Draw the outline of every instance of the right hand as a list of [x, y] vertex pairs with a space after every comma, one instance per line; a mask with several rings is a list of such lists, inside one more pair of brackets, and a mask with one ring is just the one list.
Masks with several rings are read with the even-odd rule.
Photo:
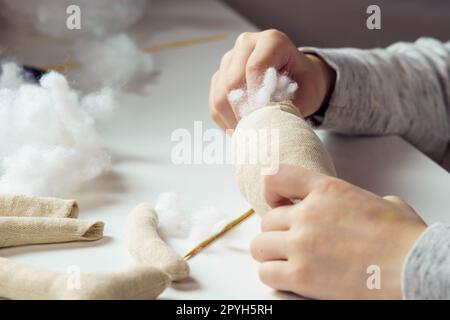
[[241, 34], [237, 39], [234, 47], [223, 56], [219, 69], [212, 77], [209, 100], [210, 112], [213, 119], [222, 129], [234, 129], [239, 121], [238, 112], [232, 108], [228, 101], [228, 93], [232, 90], [246, 86], [250, 91], [258, 86], [267, 68], [274, 67], [280, 72], [285, 72], [293, 80], [299, 84], [299, 88], [295, 94], [293, 102], [303, 116], [309, 116], [318, 110], [328, 93], [334, 87], [335, 71], [320, 58], [312, 54], [305, 54], [299, 51], [289, 38], [282, 32], [275, 30], [267, 30], [262, 32], [254, 33], [246, 32]]
[[[254, 258], [262, 263], [260, 269], [261, 281], [276, 289], [293, 292], [303, 296], [318, 299], [402, 299], [401, 282], [402, 272], [407, 256], [414, 244], [427, 227], [422, 220], [410, 206], [397, 197], [389, 196], [382, 198], [347, 182], [296, 166], [281, 165], [276, 175], [265, 176], [264, 193], [267, 203], [274, 209], [264, 214], [261, 221], [262, 233], [256, 237], [251, 246], [251, 252]], [[372, 290], [370, 279], [369, 267], [378, 269], [381, 274], [379, 290]], [[302, 199], [294, 205], [290, 199]]]

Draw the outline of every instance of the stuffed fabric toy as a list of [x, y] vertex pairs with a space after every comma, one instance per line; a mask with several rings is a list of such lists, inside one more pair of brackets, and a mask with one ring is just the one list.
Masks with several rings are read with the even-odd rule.
[[[155, 299], [174, 281], [188, 277], [189, 269], [185, 261], [158, 236], [158, 220], [155, 212], [149, 204], [141, 204], [134, 209], [129, 217], [127, 234], [129, 251], [138, 264], [125, 270], [105, 273], [81, 273], [77, 275], [55, 272], [12, 261], [4, 258], [0, 258], [0, 297], [12, 299]], [[102, 239], [104, 223], [100, 221], [92, 222], [78, 220], [78, 208], [75, 201], [52, 198], [0, 195], [0, 247], [5, 247], [41, 243], [52, 243], [72, 241], [88, 241]]]
[[149, 265], [165, 271], [174, 281], [183, 279], [187, 277], [189, 273], [189, 268], [187, 263], [170, 247], [161, 239], [157, 231], [158, 223], [158, 217], [154, 209], [148, 204], [144, 203], [137, 206], [129, 215], [127, 229], [127, 239], [129, 252], [136, 262], [142, 265]]
[[79, 300], [102, 299], [155, 299], [171, 282], [170, 276], [158, 269], [146, 266], [137, 266], [115, 273], [81, 273], [78, 277], [71, 274], [55, 272], [12, 261], [4, 258], [0, 258], [0, 296], [9, 299], [48, 299], [52, 300], [61, 299], [75, 299]]
[[232, 137], [232, 143], [234, 155], [234, 169], [237, 182], [243, 195], [252, 206], [257, 213], [263, 214], [270, 209], [264, 198], [263, 192], [264, 180], [265, 175], [275, 174], [279, 164], [296, 165], [331, 176], [336, 176], [336, 172], [331, 158], [310, 126], [300, 115], [296, 107], [289, 102], [280, 102], [256, 109], [241, 119]]
[[103, 235], [104, 223], [100, 221], [92, 221], [78, 220], [78, 206], [74, 200], [67, 200], [52, 198], [37, 197], [18, 195], [0, 195], [0, 247], [8, 247], [31, 244], [35, 244], [56, 243], [74, 241], [89, 241], [101, 239]]

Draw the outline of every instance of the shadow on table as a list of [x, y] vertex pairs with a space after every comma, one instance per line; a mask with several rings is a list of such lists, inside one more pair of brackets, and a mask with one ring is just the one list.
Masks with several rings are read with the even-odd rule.
[[180, 281], [174, 282], [173, 282], [171, 286], [174, 290], [181, 291], [191, 291], [200, 289], [201, 287], [200, 283], [198, 282], [193, 278], [191, 277], [187, 277], [189, 278]]
[[[76, 199], [80, 207], [80, 213], [82, 214], [86, 211], [95, 211], [102, 208], [102, 207], [114, 205], [120, 199], [120, 195], [125, 194], [128, 190], [120, 174], [114, 170], [115, 166], [126, 163], [143, 164], [152, 164], [165, 162], [164, 159], [152, 157], [141, 154], [128, 154], [112, 151], [110, 151], [112, 162], [112, 169], [109, 171], [91, 180], [82, 186], [81, 189], [67, 197]], [[83, 218], [89, 218], [89, 216], [83, 215]]]
[[113, 165], [116, 165], [124, 163], [129, 163], [156, 164], [165, 163], [166, 161], [165, 159], [161, 158], [151, 157], [147, 155], [139, 154], [132, 154], [130, 153], [126, 154], [113, 151], [110, 151], [111, 157], [112, 157]]
[[284, 291], [274, 291], [274, 293], [273, 293], [276, 298], [283, 300], [309, 300], [309, 298], [304, 297], [290, 292]]
[[86, 183], [79, 191], [74, 194], [74, 197], [80, 205], [80, 210], [81, 212], [100, 208], [104, 206], [108, 206], [115, 203], [117, 194], [122, 194], [126, 192], [126, 188], [119, 174], [118, 174], [113, 171], [110, 171]]

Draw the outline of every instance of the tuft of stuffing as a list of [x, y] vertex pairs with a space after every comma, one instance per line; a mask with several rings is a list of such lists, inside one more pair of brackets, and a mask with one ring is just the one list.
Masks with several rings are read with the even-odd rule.
[[278, 73], [275, 68], [272, 67], [267, 69], [260, 84], [256, 89], [251, 91], [244, 88], [235, 89], [228, 94], [228, 99], [231, 105], [238, 110], [239, 115], [241, 118], [253, 111], [259, 108], [266, 106], [271, 103], [290, 101], [293, 99], [294, 95], [298, 88], [298, 84], [292, 80], [285, 74]]
[[215, 233], [221, 230], [232, 217], [228, 216], [220, 209], [213, 207], [208, 207], [198, 210], [190, 212], [182, 208], [180, 196], [175, 193], [171, 192], [167, 192], [159, 195], [156, 202], [155, 211], [157, 212], [159, 220], [159, 231], [162, 237], [167, 239], [172, 238], [183, 238], [191, 247]]
[[181, 205], [181, 201], [179, 195], [175, 193], [171, 192], [166, 192], [159, 195], [156, 200], [155, 211], [157, 212], [159, 221], [159, 230], [162, 237], [167, 239], [171, 237], [180, 238], [186, 238], [189, 234], [190, 226], [190, 222], [186, 214]]
[[[56, 0], [20, 1], [0, 0], [0, 18], [3, 18], [11, 24], [22, 28], [25, 26], [31, 27], [45, 35], [49, 35], [54, 37], [72, 39], [82, 36], [86, 37], [91, 36], [101, 37], [106, 35], [120, 32], [127, 29], [141, 19], [146, 14], [149, 0]], [[66, 11], [70, 5], [76, 5], [80, 7], [81, 15], [81, 29], [68, 29], [66, 26], [68, 15]]]
[[81, 108], [89, 114], [93, 119], [101, 121], [109, 118], [118, 107], [117, 98], [117, 92], [109, 87], [105, 87], [99, 91], [91, 93], [81, 97], [80, 104]]
[[94, 105], [100, 102], [112, 103], [111, 91], [107, 90], [84, 98], [70, 88], [64, 76], [55, 72], [48, 73], [42, 77], [39, 83], [30, 83], [19, 76], [20, 67], [5, 63], [2, 68], [0, 95], [0, 193], [15, 193], [42, 196], [62, 196], [78, 188], [85, 182], [97, 176], [110, 167], [110, 156], [102, 149], [101, 141], [94, 127], [95, 120], [88, 111], [94, 109]]
[[22, 69], [16, 64], [12, 62], [6, 62], [1, 65], [0, 84], [0, 88], [15, 89], [19, 87], [24, 81], [22, 74]]
[[89, 81], [89, 84], [96, 85], [100, 84], [117, 88], [123, 87], [136, 80], [141, 80], [150, 75], [155, 71], [154, 59], [152, 55], [144, 52], [136, 45], [128, 35], [124, 34], [119, 34], [102, 39], [99, 39], [79, 42], [76, 47], [76, 57], [82, 65], [77, 75], [79, 78], [78, 83]]
[[224, 227], [228, 221], [226, 216], [223, 211], [215, 207], [207, 207], [196, 211], [192, 213], [191, 220], [191, 227], [189, 235], [189, 241], [196, 243], [205, 239], [215, 233], [220, 231]]

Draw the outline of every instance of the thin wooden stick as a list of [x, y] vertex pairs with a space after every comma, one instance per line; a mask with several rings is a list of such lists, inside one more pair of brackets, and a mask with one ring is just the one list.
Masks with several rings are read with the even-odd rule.
[[222, 230], [213, 235], [209, 237], [205, 240], [201, 242], [191, 250], [184, 256], [184, 260], [186, 260], [186, 261], [190, 259], [211, 244], [220, 238], [239, 224], [244, 221], [251, 216], [255, 211], [252, 209], [248, 209], [245, 213], [241, 215], [224, 226]]
[[[192, 37], [192, 38], [181, 40], [165, 43], [149, 46], [142, 49], [143, 51], [148, 52], [158, 52], [173, 49], [201, 44], [206, 43], [223, 40], [227, 37], [227, 33], [223, 32], [207, 36]], [[63, 71], [80, 67], [80, 63], [77, 61], [70, 61], [70, 60], [60, 64], [49, 65], [41, 68], [46, 71], [52, 70], [59, 71]]]
[[70, 60], [60, 64], [48, 65], [44, 67], [41, 68], [46, 71], [52, 71], [50, 70], [61, 72], [66, 70], [73, 69], [80, 67], [80, 63], [77, 61], [70, 61]]
[[195, 37], [187, 39], [155, 45], [150, 46], [143, 48], [143, 51], [152, 53], [166, 50], [178, 48], [191, 46], [206, 43], [223, 40], [227, 37], [227, 33], [223, 32], [207, 36], [203, 36]]

